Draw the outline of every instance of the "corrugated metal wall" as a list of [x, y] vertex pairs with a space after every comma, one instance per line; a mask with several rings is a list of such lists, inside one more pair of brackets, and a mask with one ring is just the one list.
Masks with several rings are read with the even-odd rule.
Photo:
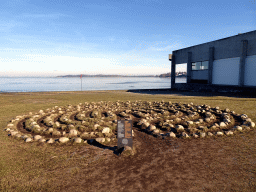
[[238, 85], [239, 79], [239, 69], [240, 57], [236, 57], [234, 58], [222, 59], [218, 60], [214, 60], [213, 64], [212, 79], [212, 84], [221, 85]]
[[244, 84], [248, 86], [256, 86], [256, 55], [252, 55], [254, 56], [247, 56], [246, 60], [245, 61], [245, 69]]
[[200, 70], [196, 71], [192, 71], [191, 74], [191, 79], [197, 79], [200, 80], [198, 79], [203, 80], [208, 80], [208, 70]]

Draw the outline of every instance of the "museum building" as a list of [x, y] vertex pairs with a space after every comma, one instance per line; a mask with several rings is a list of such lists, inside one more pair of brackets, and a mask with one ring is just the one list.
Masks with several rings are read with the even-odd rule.
[[[171, 90], [190, 90], [229, 91], [256, 91], [256, 30], [246, 33], [240, 33], [237, 35], [201, 44], [173, 51], [169, 56], [169, 60], [172, 62], [171, 67]], [[175, 83], [175, 71], [176, 65], [187, 63], [187, 83]]]

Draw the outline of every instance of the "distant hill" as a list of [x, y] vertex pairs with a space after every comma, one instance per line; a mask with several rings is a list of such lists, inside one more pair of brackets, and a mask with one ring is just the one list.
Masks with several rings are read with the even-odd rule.
[[[187, 77], [187, 73], [185, 72], [176, 72], [175, 77]], [[171, 76], [171, 72], [168, 73], [162, 74], [159, 75], [160, 78], [170, 78]]]
[[[82, 74], [82, 78], [83, 77], [160, 77], [157, 75], [139, 75], [135, 76], [134, 74], [134, 76], [118, 75], [105, 75], [101, 74], [95, 75], [88, 75]], [[59, 77], [80, 77], [81, 75], [66, 75], [64, 76], [56, 76]]]
[[[95, 75], [87, 75], [83, 74], [82, 73], [82, 77], [155, 77], [166, 78], [171, 77], [171, 72], [167, 73], [158, 75], [135, 75], [131, 76], [125, 75], [105, 75], [101, 74]], [[185, 77], [187, 76], [186, 72], [178, 72], [174, 75], [177, 77]], [[72, 77], [79, 78], [81, 75], [66, 75], [62, 76], [56, 76], [59, 77]]]
[[171, 73], [165, 73], [167, 74], [162, 74], [158, 76], [162, 78], [167, 77], [171, 77]]

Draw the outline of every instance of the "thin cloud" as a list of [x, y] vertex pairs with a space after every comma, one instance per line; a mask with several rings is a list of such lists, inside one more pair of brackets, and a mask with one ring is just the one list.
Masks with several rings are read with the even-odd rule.
[[53, 13], [51, 14], [24, 14], [23, 17], [38, 18], [46, 18], [53, 19], [57, 19], [61, 17], [72, 17], [69, 15], [58, 13]]
[[175, 46], [169, 45], [165, 47], [151, 47], [150, 49], [153, 51], [170, 51], [174, 48], [177, 48], [179, 46]]
[[19, 22], [14, 21], [10, 21], [10, 20], [8, 21], [4, 21], [0, 22], [0, 31], [3, 32], [8, 32], [12, 29], [19, 26], [22, 26], [23, 24]]
[[[177, 49], [181, 47], [181, 44], [179, 43], [174, 44], [170, 43], [165, 43], [165, 44], [161, 46], [161, 45], [158, 46], [156, 45], [149, 47], [149, 50], [154, 51], [161, 51], [159, 52], [164, 51], [172, 51], [173, 49]], [[163, 46], [167, 44], [168, 44], [167, 46]]]

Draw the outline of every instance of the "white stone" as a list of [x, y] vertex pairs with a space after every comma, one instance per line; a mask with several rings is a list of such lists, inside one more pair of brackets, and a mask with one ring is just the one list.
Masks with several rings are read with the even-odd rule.
[[50, 133], [54, 131], [54, 129], [53, 128], [49, 128], [48, 130]]
[[73, 124], [69, 124], [68, 127], [69, 128], [71, 129], [75, 127], [74, 126]]
[[153, 133], [157, 134], [155, 133], [160, 133], [160, 130], [159, 129], [155, 129], [154, 128]]
[[196, 138], [200, 137], [196, 134], [194, 133], [193, 133], [193, 137]]
[[234, 129], [238, 131], [242, 131], [244, 129], [240, 126], [235, 126]]
[[208, 132], [207, 134], [208, 136], [212, 136], [214, 135], [210, 132]]
[[229, 124], [227, 123], [231, 123], [231, 120], [229, 119], [224, 119], [223, 122]]
[[203, 138], [207, 135], [206, 134], [205, 132], [200, 132], [200, 137]]
[[110, 133], [110, 128], [106, 127], [104, 129], [103, 127], [102, 133]]
[[166, 126], [172, 128], [174, 128], [174, 125], [170, 123], [167, 123]]
[[46, 141], [44, 138], [42, 138], [38, 140], [38, 142], [43, 143]]
[[151, 124], [148, 128], [149, 132], [150, 131], [156, 130], [156, 126], [152, 125]]
[[253, 129], [255, 127], [255, 123], [253, 122], [249, 122], [249, 127], [250, 125]]
[[55, 122], [55, 124], [58, 128], [60, 125], [60, 123], [59, 122]]
[[14, 127], [14, 124], [8, 124], [7, 127], [10, 128]]
[[248, 119], [247, 117], [246, 122], [252, 122], [252, 121], [249, 117]]
[[203, 119], [199, 119], [199, 122], [202, 123], [205, 121]]
[[240, 116], [242, 120], [245, 120], [249, 117], [245, 114], [243, 114]]
[[29, 137], [26, 135], [22, 135], [21, 138], [25, 140], [25, 139]]
[[38, 130], [40, 130], [41, 127], [40, 126], [36, 124], [37, 125], [33, 125], [32, 128], [34, 128]]
[[19, 133], [15, 135], [16, 138], [20, 138], [21, 137], [21, 133], [20, 135]]
[[35, 135], [34, 138], [35, 141], [37, 141], [43, 137], [40, 135]]
[[78, 132], [76, 129], [72, 129], [69, 131], [69, 135], [72, 136], [77, 136]]
[[217, 132], [217, 134], [215, 135], [222, 136], [223, 134], [223, 132]]
[[187, 133], [183, 132], [182, 132], [181, 136], [184, 138], [189, 138], [189, 135]]
[[220, 128], [225, 128], [226, 126], [227, 125], [223, 122], [220, 122], [219, 124]]
[[65, 143], [69, 141], [69, 138], [65, 137], [61, 137], [57, 140], [61, 143]]
[[213, 116], [212, 114], [210, 117], [211, 120], [214, 120], [215, 118], [214, 114]]
[[228, 131], [224, 133], [226, 133], [226, 135], [233, 135], [233, 132], [232, 131]]
[[11, 136], [14, 136], [20, 132], [17, 131], [12, 131], [10, 132]]
[[96, 130], [100, 125], [99, 124], [95, 124], [94, 127]]
[[88, 136], [89, 133], [88, 132], [84, 132], [80, 135], [83, 136]]
[[61, 136], [62, 135], [60, 131], [54, 130], [52, 133], [53, 136]]
[[218, 129], [220, 126], [218, 123], [214, 123], [214, 127], [215, 125]]
[[6, 128], [5, 131], [10, 131], [10, 128]]
[[141, 124], [143, 125], [140, 127], [144, 128], [148, 128], [150, 125], [150, 123], [149, 122], [145, 122]]
[[46, 143], [50, 144], [55, 142], [56, 141], [52, 138], [50, 138]]
[[105, 142], [105, 138], [96, 138], [95, 140], [100, 143], [101, 143]]
[[133, 151], [133, 149], [129, 146], [124, 146], [124, 151]]
[[32, 142], [32, 138], [29, 137], [25, 139], [25, 142]]
[[82, 141], [82, 139], [78, 137], [79, 138], [75, 138], [74, 141], [74, 143], [81, 143]]
[[181, 125], [177, 125], [176, 127], [177, 131], [184, 131], [184, 127]]
[[110, 142], [112, 140], [109, 138], [105, 138], [107, 142]]

